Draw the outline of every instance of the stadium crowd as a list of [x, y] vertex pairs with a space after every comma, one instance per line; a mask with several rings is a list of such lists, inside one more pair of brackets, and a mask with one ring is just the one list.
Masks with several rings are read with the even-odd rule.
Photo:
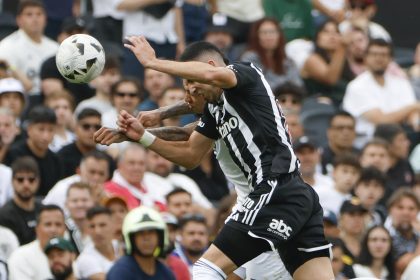
[[[410, 280], [418, 279], [420, 271], [420, 45], [416, 48], [412, 66], [400, 65], [395, 61], [391, 34], [382, 26], [372, 21], [377, 7], [374, 0], [260, 0], [225, 1], [221, 0], [134, 1], [128, 0], [19, 0], [3, 1], [3, 20], [11, 22], [0, 27], [0, 280], [97, 279], [191, 279], [192, 264], [199, 259], [217, 233], [236, 202], [234, 187], [225, 177], [213, 153], [209, 152], [198, 168], [191, 170], [178, 166], [138, 144], [125, 142], [104, 146], [95, 143], [93, 135], [101, 126], [116, 127], [118, 111], [125, 110], [133, 115], [182, 102], [187, 97], [179, 78], [150, 69], [143, 69], [133, 54], [122, 46], [122, 39], [129, 35], [145, 35], [159, 57], [176, 60], [187, 44], [201, 39], [215, 44], [230, 61], [250, 62], [261, 69], [286, 118], [302, 176], [317, 192], [324, 211], [324, 232], [332, 244], [334, 273], [337, 280], [365, 277]], [[54, 56], [61, 41], [76, 33], [91, 34], [101, 42], [106, 52], [106, 62], [102, 74], [88, 84], [70, 84], [58, 73]], [[161, 126], [184, 126], [199, 119], [198, 115], [189, 114], [161, 119]], [[246, 266], [228, 279], [247, 279]]]

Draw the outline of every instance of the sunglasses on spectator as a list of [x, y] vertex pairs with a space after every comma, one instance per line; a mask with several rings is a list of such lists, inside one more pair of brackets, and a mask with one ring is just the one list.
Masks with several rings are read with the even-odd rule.
[[91, 124], [83, 123], [85, 124], [80, 124], [80, 125], [83, 129], [83, 130], [87, 131], [88, 130], [94, 130], [96, 131], [100, 129], [101, 127], [101, 125], [95, 124]]
[[132, 93], [126, 92], [127, 93], [123, 92], [117, 92], [116, 94], [115, 92], [115, 96], [122, 98], [126, 97], [124, 96], [129, 96], [127, 97], [133, 98], [138, 97], [138, 94], [136, 93], [130, 92]]
[[20, 183], [23, 183], [25, 180], [29, 182], [29, 183], [33, 183], [38, 179], [35, 177], [14, 177], [14, 181], [15, 180]]

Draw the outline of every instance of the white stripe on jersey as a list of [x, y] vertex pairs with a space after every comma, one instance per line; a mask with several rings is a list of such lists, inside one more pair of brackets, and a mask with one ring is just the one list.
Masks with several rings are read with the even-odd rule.
[[[246, 141], [249, 152], [254, 157], [257, 177], [256, 181], [256, 185], [262, 182], [263, 178], [263, 171], [261, 163], [261, 159], [260, 157], [262, 153], [258, 147], [253, 140], [253, 134], [248, 126], [244, 120], [240, 116], [236, 111], [228, 102], [224, 97], [224, 106], [225, 110], [238, 119], [238, 128], [241, 133]], [[240, 152], [235, 148], [235, 154], [240, 162], [243, 163], [244, 161]], [[228, 139], [230, 144], [234, 143], [233, 138], [229, 137]]]
[[[249, 174], [250, 178], [246, 178], [247, 180], [247, 184], [250, 185], [251, 185], [252, 179], [252, 173], [250, 168], [246, 162], [244, 161], [238, 148], [236, 144], [233, 139], [232, 135], [230, 134], [227, 135], [227, 140], [229, 143], [232, 149], [232, 151], [234, 151], [236, 157], [239, 161], [244, 170]], [[240, 171], [243, 175], [244, 179], [245, 177], [245, 173], [244, 175], [242, 171]]]
[[290, 143], [287, 141], [286, 128], [282, 126], [281, 118], [278, 107], [273, 94], [271, 88], [261, 72], [258, 67], [255, 66], [251, 63], [250, 65], [260, 76], [262, 83], [263, 83], [267, 93], [271, 96], [270, 100], [274, 115], [277, 126], [278, 134], [281, 138], [283, 144], [288, 147], [290, 153], [292, 157], [290, 163], [289, 169], [289, 173], [295, 170], [296, 166], [297, 158], [292, 148]]

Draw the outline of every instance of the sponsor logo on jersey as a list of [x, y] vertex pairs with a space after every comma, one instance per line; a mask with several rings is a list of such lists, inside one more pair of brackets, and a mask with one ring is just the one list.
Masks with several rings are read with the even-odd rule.
[[202, 128], [206, 125], [205, 124], [204, 122], [200, 120], [198, 124], [196, 125]]
[[278, 220], [276, 219], [272, 219], [271, 223], [269, 224], [269, 228], [267, 228], [267, 231], [271, 232], [282, 237], [282, 238], [286, 240], [290, 237], [292, 230], [292, 228], [285, 223], [282, 219]]
[[230, 135], [231, 131], [237, 128], [238, 128], [238, 126], [239, 122], [237, 118], [232, 116], [217, 127], [218, 131], [222, 138], [225, 138], [229, 133]]

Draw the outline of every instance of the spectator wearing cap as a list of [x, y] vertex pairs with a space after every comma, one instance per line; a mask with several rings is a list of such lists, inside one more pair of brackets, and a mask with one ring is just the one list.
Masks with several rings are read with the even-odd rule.
[[208, 22], [206, 32], [204, 37], [204, 41], [211, 43], [218, 47], [229, 61], [234, 61], [238, 60], [244, 49], [244, 45], [234, 45], [234, 32], [228, 22], [226, 15], [217, 13], [210, 17]]
[[414, 185], [415, 175], [408, 159], [410, 148], [410, 141], [407, 136], [406, 132], [400, 124], [381, 124], [376, 126], [374, 136], [384, 140], [389, 144], [390, 166], [387, 172], [387, 189], [384, 198], [385, 202], [397, 188], [404, 187], [411, 187]]
[[420, 208], [420, 204], [414, 192], [408, 188], [400, 188], [394, 192], [392, 196], [389, 199], [387, 205], [389, 215], [385, 224], [391, 235], [395, 259], [396, 272], [398, 277], [405, 270], [407, 266], [416, 256], [420, 255], [419, 234], [418, 226], [413, 227], [418, 224], [417, 218]]
[[70, 185], [77, 182], [87, 183], [89, 185], [95, 204], [99, 204], [105, 195], [103, 186], [109, 177], [109, 156], [102, 152], [95, 150], [84, 155], [78, 168], [76, 174], [65, 178], [56, 183], [43, 200], [43, 204], [54, 204], [59, 206], [64, 210], [67, 191]]
[[324, 235], [327, 237], [331, 237], [336, 238], [338, 237], [340, 232], [338, 228], [338, 220], [336, 214], [333, 212], [327, 209], [326, 209], [324, 210], [323, 211], [323, 217], [324, 231]]
[[122, 227], [124, 219], [127, 214], [129, 210], [128, 205], [124, 197], [116, 195], [111, 194], [104, 198], [101, 204], [110, 210], [113, 223], [114, 227], [114, 235], [113, 239], [118, 241], [120, 245], [119, 248], [124, 249], [124, 241], [122, 231]]
[[49, 240], [44, 249], [44, 253], [46, 254], [51, 272], [54, 277], [54, 280], [83, 280], [87, 278], [76, 278], [75, 274], [73, 270], [74, 262], [76, 257], [74, 247], [70, 242], [63, 238], [56, 237]]
[[0, 107], [6, 107], [12, 110], [13, 113], [18, 125], [20, 124], [20, 120], [23, 111], [27, 102], [26, 101], [25, 91], [22, 83], [18, 80], [14, 78], [5, 78], [0, 80]]
[[23, 245], [32, 242], [36, 237], [35, 229], [36, 223], [36, 218], [42, 206], [40, 202], [35, 200], [35, 195], [39, 187], [40, 179], [39, 169], [37, 164], [33, 158], [27, 156], [16, 159], [12, 164], [12, 174], [13, 196], [0, 210], [0, 225], [4, 226], [10, 229], [15, 233], [19, 240], [19, 244]]
[[349, 83], [343, 101], [343, 109], [347, 111], [356, 118], [356, 131], [358, 135], [355, 144], [357, 147], [361, 147], [371, 138], [374, 133], [375, 127], [380, 124], [401, 124], [406, 125], [417, 131], [418, 127], [418, 119], [420, 112], [420, 101], [416, 100], [414, 91], [408, 80], [385, 72], [393, 58], [393, 48], [391, 44], [382, 39], [370, 40], [370, 42], [365, 53], [365, 60], [367, 71], [357, 77]]
[[380, 171], [374, 167], [369, 167], [362, 169], [359, 179], [356, 184], [354, 189], [354, 193], [360, 200], [362, 204], [369, 212], [369, 219], [368, 223], [371, 227], [371, 225], [380, 225], [384, 223], [387, 215], [387, 212], [385, 207], [379, 203], [385, 193], [386, 179], [385, 175]]
[[345, 200], [350, 198], [354, 187], [360, 175], [361, 168], [359, 163], [357, 157], [351, 154], [345, 154], [336, 158], [334, 164], [334, 169], [332, 173], [333, 182], [334, 186], [330, 189], [318, 189], [317, 192], [319, 196], [319, 200], [321, 205], [324, 209], [328, 209], [332, 211], [337, 215], [339, 215], [339, 211], [342, 204]]
[[[90, 152], [97, 151], [96, 144], [93, 139], [93, 135], [101, 126], [101, 115], [96, 109], [86, 108], [79, 113], [76, 117], [76, 121], [75, 130], [76, 140], [60, 149], [57, 154], [61, 160], [64, 168], [63, 177], [75, 175], [80, 164], [82, 157]], [[111, 157], [108, 156], [110, 165], [109, 164], [110, 172], [107, 174], [111, 174], [115, 168], [115, 165]]]
[[372, 19], [375, 15], [377, 10], [376, 0], [349, 0], [350, 8], [348, 13], [349, 17], [339, 24], [340, 32], [344, 34], [348, 31], [354, 26], [362, 29], [369, 35], [371, 39], [382, 39], [391, 42], [391, 37], [384, 27], [379, 24], [372, 21]]
[[364, 233], [366, 229], [365, 218], [366, 220], [367, 209], [363, 207], [360, 201], [357, 197], [352, 197], [342, 203], [340, 210], [339, 224], [340, 232], [340, 238], [343, 242], [344, 262], [346, 266], [343, 272], [346, 276], [350, 278], [354, 278], [354, 272], [351, 266], [353, 265], [355, 261], [358, 257], [360, 253], [361, 247], [361, 242]]
[[108, 271], [119, 257], [121, 251], [117, 240], [113, 240], [114, 234], [114, 226], [111, 215], [111, 211], [109, 209], [102, 206], [98, 206], [89, 209], [87, 212], [88, 231], [93, 243], [85, 248], [78, 257], [76, 261], [76, 267], [78, 274], [83, 278], [102, 280], [105, 280]]
[[190, 271], [190, 275], [192, 279], [192, 272], [193, 264], [201, 257], [204, 252], [208, 247], [209, 243], [209, 230], [207, 226], [205, 217], [201, 215], [193, 214], [187, 214], [182, 217], [179, 221], [179, 231], [180, 241], [176, 245], [173, 254], [179, 257], [188, 267]]
[[8, 265], [10, 276], [9, 280], [40, 280], [51, 279], [52, 275], [49, 266], [47, 257], [44, 252], [44, 249], [50, 239], [56, 237], [63, 237], [65, 231], [64, 214], [62, 210], [58, 206], [52, 205], [44, 205], [41, 209], [37, 218], [36, 231], [37, 239], [31, 243], [21, 246], [13, 252], [8, 261]]
[[295, 141], [293, 145], [294, 150], [301, 164], [300, 169], [301, 175], [304, 181], [313, 187], [317, 191], [323, 189], [330, 190], [333, 186], [333, 181], [329, 177], [322, 174], [319, 170], [320, 158], [320, 154], [316, 144], [312, 141], [306, 136], [302, 136]]
[[273, 18], [262, 18], [252, 25], [249, 35], [249, 41], [247, 46], [247, 50], [241, 57], [241, 61], [251, 62], [262, 70], [267, 81], [271, 88], [273, 89], [287, 82], [291, 82], [297, 85], [301, 85], [303, 84], [296, 66], [293, 61], [287, 58], [285, 52], [285, 44], [286, 40], [280, 25]]
[[322, 156], [321, 160], [322, 168], [322, 173], [326, 175], [331, 175], [333, 168], [333, 164], [336, 157], [344, 154], [349, 153], [356, 155], [359, 153], [359, 150], [354, 147], [354, 141], [356, 137], [355, 126], [356, 125], [354, 117], [352, 115], [345, 111], [340, 110], [335, 113], [331, 117], [329, 121], [327, 132], [327, 138], [328, 142], [322, 149]]
[[[90, 88], [88, 84], [77, 84], [68, 82], [59, 72], [56, 65], [55, 55], [53, 55], [44, 60], [41, 66], [40, 74], [41, 80], [41, 87], [42, 95], [37, 97], [30, 96], [31, 104], [36, 104], [43, 103], [43, 98], [48, 96], [53, 92], [60, 91], [64, 89], [68, 90], [74, 98], [75, 105], [77, 105], [80, 101], [93, 96], [94, 90]], [[57, 42], [60, 43], [72, 35], [77, 34], [88, 34], [86, 22], [83, 18], [77, 17], [66, 17], [61, 26], [61, 31], [57, 37]]]
[[49, 57], [55, 54], [58, 48], [58, 44], [54, 41], [44, 36], [44, 29], [46, 25], [46, 13], [45, 8], [42, 2], [37, 0], [30, 0], [28, 1], [20, 1], [16, 19], [19, 29], [3, 39], [0, 43], [0, 54], [1, 58], [7, 61], [10, 66], [23, 72], [33, 82], [33, 86], [29, 93], [34, 94], [40, 94], [40, 71], [42, 62]]
[[39, 196], [45, 196], [48, 192], [61, 177], [63, 171], [61, 163], [57, 155], [48, 148], [49, 144], [52, 142], [55, 132], [57, 120], [56, 116], [53, 110], [43, 106], [36, 106], [28, 113], [28, 125], [27, 130], [28, 138], [24, 141], [18, 143], [11, 148], [6, 155], [4, 162], [9, 165], [17, 158], [23, 156], [29, 156], [34, 158], [38, 165], [40, 172], [40, 185], [37, 194]]

